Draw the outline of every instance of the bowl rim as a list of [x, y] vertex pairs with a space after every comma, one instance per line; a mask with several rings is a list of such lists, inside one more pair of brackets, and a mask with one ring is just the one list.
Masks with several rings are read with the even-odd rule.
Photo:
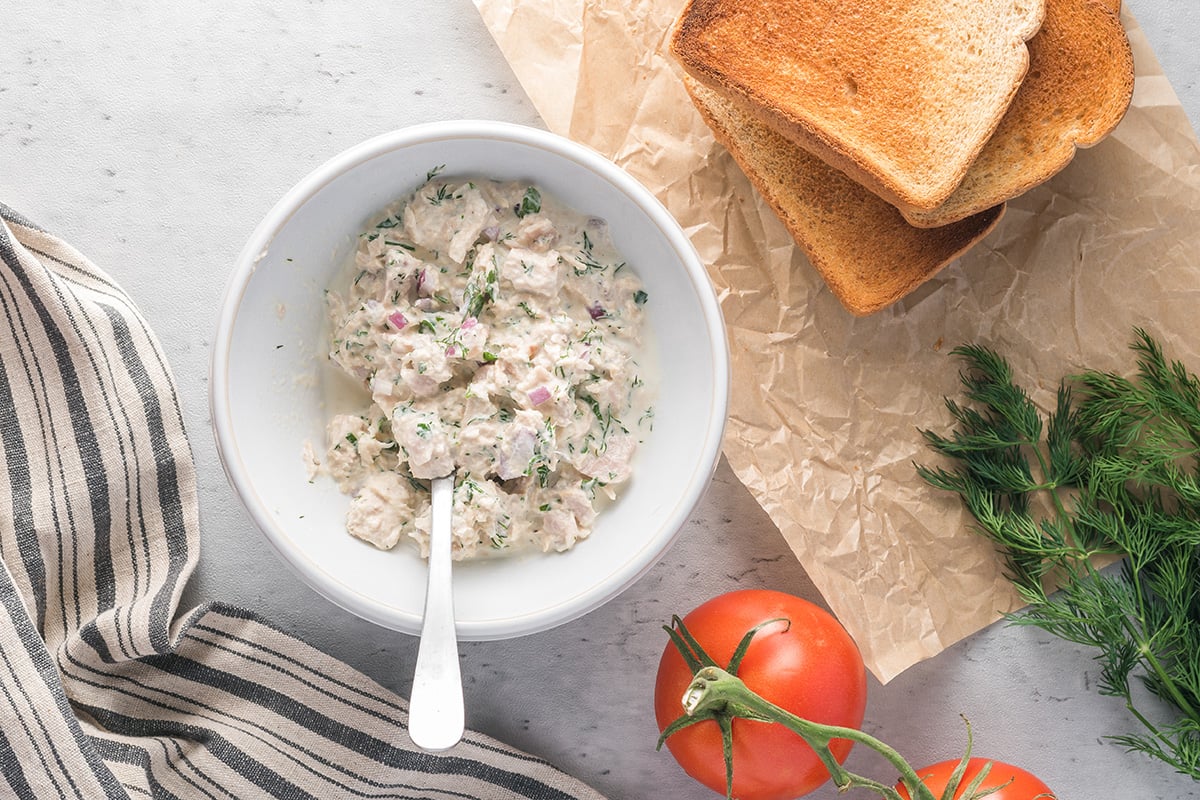
[[481, 139], [527, 145], [575, 162], [612, 185], [644, 213], [678, 256], [695, 288], [710, 342], [709, 354], [714, 374], [713, 408], [704, 434], [702, 456], [687, 487], [650, 546], [641, 549], [603, 583], [566, 601], [501, 621], [458, 621], [457, 626], [460, 640], [502, 639], [539, 632], [569, 622], [603, 605], [636, 582], [657, 563], [682, 532], [685, 523], [706, 490], [719, 461], [727, 421], [731, 387], [729, 346], [722, 313], [713, 286], [696, 250], [674, 217], [647, 188], [616, 164], [589, 147], [549, 131], [515, 123], [466, 119], [415, 124], [377, 135], [335, 154], [291, 187], [256, 226], [236, 258], [220, 306], [210, 359], [209, 398], [211, 425], [219, 458], [231, 488], [273, 550], [306, 584], [328, 600], [359, 617], [391, 629], [413, 634], [420, 627], [420, 613], [412, 620], [398, 621], [395, 609], [356, 592], [332, 578], [322, 566], [294, 548], [254, 490], [254, 484], [233, 435], [229, 373], [232, 335], [245, 293], [260, 261], [290, 218], [326, 186], [354, 168], [394, 150], [445, 140]]

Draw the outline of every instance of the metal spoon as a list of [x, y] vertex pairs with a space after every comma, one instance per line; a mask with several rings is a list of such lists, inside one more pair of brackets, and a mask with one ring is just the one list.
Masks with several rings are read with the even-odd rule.
[[430, 551], [423, 622], [409, 709], [409, 734], [414, 743], [424, 750], [437, 752], [449, 749], [461, 740], [464, 730], [464, 703], [454, 619], [451, 577], [451, 515], [453, 504], [454, 474], [432, 480], [432, 517]]

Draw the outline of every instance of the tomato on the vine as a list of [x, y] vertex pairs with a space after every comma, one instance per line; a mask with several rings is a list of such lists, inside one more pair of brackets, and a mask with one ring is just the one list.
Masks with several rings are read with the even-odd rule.
[[[1045, 783], [1024, 769], [1001, 762], [992, 761], [992, 767], [979, 788], [980, 792], [996, 787], [1004, 787], [987, 795], [987, 800], [1055, 800], [1055, 795]], [[931, 790], [936, 797], [941, 797], [953, 773], [959, 764], [959, 760], [947, 760], [916, 771], [923, 784]], [[969, 761], [954, 797], [957, 800], [989, 761], [985, 758], [973, 757]], [[902, 797], [908, 800], [910, 794], [899, 782], [896, 787]]]
[[[856, 728], [862, 724], [866, 701], [865, 664], [855, 643], [832, 614], [801, 598], [769, 590], [742, 590], [724, 594], [705, 602], [682, 619], [688, 631], [719, 666], [728, 664], [746, 633], [770, 620], [788, 620], [769, 624], [754, 635], [736, 673], [752, 692], [798, 716], [829, 725]], [[738, 718], [733, 720], [733, 796], [742, 800], [793, 800], [828, 781], [830, 773], [800, 736], [780, 724]], [[677, 731], [665, 741], [671, 753], [687, 774], [723, 795], [727, 790], [721, 730], [711, 719]], [[661, 657], [655, 689], [655, 710], [660, 732], [681, 715], [681, 700], [694, 675], [674, 644], [669, 644]], [[840, 763], [852, 747], [849, 740], [835, 739], [829, 748]]]

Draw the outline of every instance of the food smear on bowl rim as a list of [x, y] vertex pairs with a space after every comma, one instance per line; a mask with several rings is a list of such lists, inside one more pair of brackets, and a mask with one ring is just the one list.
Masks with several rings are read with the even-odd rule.
[[634, 453], [654, 425], [644, 346], [643, 307], [649, 299], [636, 274], [613, 247], [605, 221], [574, 210], [530, 183], [443, 178], [433, 169], [423, 185], [361, 233], [351, 267], [326, 294], [330, 330], [329, 361], [355, 385], [359, 403], [352, 413], [335, 413], [329, 422], [322, 457], [305, 448], [311, 473], [330, 476], [351, 499], [345, 524], [349, 533], [384, 550], [410, 538], [427, 557], [431, 518], [428, 480], [454, 472], [453, 555], [458, 560], [528, 548], [563, 552], [590, 534], [597, 514], [630, 478]]

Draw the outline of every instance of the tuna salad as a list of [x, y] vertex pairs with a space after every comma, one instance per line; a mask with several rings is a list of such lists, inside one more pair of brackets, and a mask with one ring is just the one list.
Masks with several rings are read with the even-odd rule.
[[648, 298], [638, 278], [613, 249], [605, 221], [574, 211], [527, 183], [443, 179], [434, 169], [426, 183], [362, 234], [345, 284], [327, 292], [331, 362], [362, 389], [360, 410], [331, 417], [323, 457], [313, 463], [352, 497], [346, 522], [348, 532], [384, 550], [411, 538], [427, 556], [430, 524], [429, 479], [454, 473], [453, 552], [457, 560], [531, 545], [544, 551], [565, 551], [591, 532], [598, 510], [629, 479], [634, 452], [653, 424], [641, 361], [643, 307]]

